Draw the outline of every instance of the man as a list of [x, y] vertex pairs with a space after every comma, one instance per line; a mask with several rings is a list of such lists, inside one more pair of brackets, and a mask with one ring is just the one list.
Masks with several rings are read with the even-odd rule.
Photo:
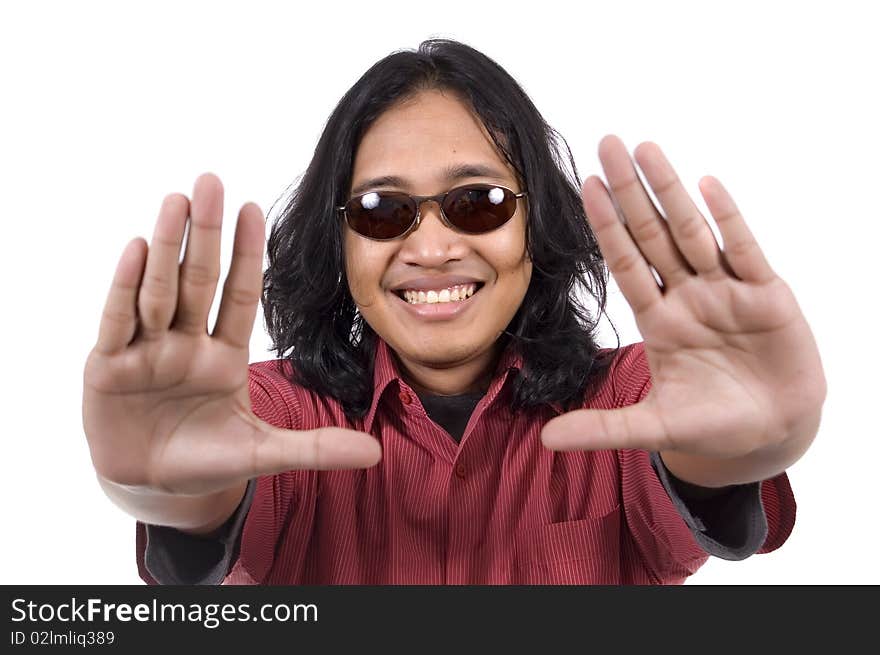
[[[778, 548], [790, 534], [796, 506], [784, 471], [804, 453], [817, 432], [826, 385], [815, 341], [787, 285], [773, 273], [728, 194], [715, 178], [702, 179], [701, 190], [725, 241], [723, 252], [657, 145], [644, 143], [634, 152], [666, 215], [666, 221], [652, 204], [621, 141], [609, 135], [599, 146], [611, 193], [595, 175], [583, 182], [582, 199], [553, 147], [552, 131], [512, 78], [483, 54], [456, 42], [429, 41], [417, 53], [397, 52], [373, 66], [342, 99], [328, 121], [308, 170], [269, 238], [269, 267], [261, 281], [263, 222], [259, 208], [247, 203], [239, 213], [233, 256], [213, 333], [206, 322], [218, 279], [222, 186], [212, 174], [198, 178], [191, 201], [177, 194], [165, 198], [149, 249], [141, 239], [130, 243], [120, 259], [95, 348], [86, 362], [83, 413], [94, 465], [107, 496], [138, 519], [138, 563], [147, 582], [352, 583], [680, 583], [712, 554], [734, 560]], [[603, 256], [635, 314], [644, 343], [603, 350], [591, 339], [595, 324], [573, 294], [581, 284], [604, 306]], [[247, 347], [262, 286], [267, 323], [280, 360], [249, 365]], [[191, 225], [183, 263], [177, 264], [188, 215]]]

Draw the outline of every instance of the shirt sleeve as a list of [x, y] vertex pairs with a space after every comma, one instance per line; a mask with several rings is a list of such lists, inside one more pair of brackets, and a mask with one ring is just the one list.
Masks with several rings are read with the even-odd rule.
[[233, 515], [221, 526], [210, 535], [200, 536], [192, 535], [167, 526], [145, 525], [146, 541], [145, 545], [144, 562], [147, 571], [159, 585], [218, 585], [227, 576], [238, 554], [243, 525], [252, 502], [256, 486], [255, 480], [250, 480], [243, 498]]
[[673, 504], [691, 531], [698, 544], [709, 554], [727, 560], [740, 561], [756, 553], [767, 538], [768, 530], [767, 517], [761, 502], [760, 482], [736, 485], [719, 490], [698, 486], [679, 479], [667, 469], [659, 453], [653, 451], [650, 455], [651, 463]]

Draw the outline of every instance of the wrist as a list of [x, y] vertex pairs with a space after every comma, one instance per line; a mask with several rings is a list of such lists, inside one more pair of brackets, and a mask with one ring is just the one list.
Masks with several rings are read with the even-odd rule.
[[221, 491], [197, 496], [138, 491], [115, 483], [98, 476], [98, 480], [105, 493], [113, 503], [142, 523], [171, 527], [192, 534], [208, 534], [222, 525], [235, 511], [242, 499], [247, 488], [247, 481], [243, 481]]

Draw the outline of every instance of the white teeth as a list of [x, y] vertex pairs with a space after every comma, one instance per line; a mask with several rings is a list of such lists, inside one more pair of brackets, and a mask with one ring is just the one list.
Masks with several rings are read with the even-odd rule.
[[405, 300], [411, 304], [426, 304], [444, 303], [464, 300], [474, 294], [476, 290], [476, 284], [471, 283], [464, 285], [460, 285], [440, 290], [419, 291], [413, 290], [405, 290], [403, 293]]

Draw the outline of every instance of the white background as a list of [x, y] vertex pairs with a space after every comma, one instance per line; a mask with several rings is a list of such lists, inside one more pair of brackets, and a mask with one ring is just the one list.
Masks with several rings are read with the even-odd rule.
[[[2, 90], [0, 129], [0, 279], [2, 283], [2, 494], [4, 509], [0, 540], [0, 583], [137, 583], [133, 521], [105, 499], [94, 478], [81, 421], [82, 366], [93, 343], [108, 286], [123, 246], [137, 234], [149, 240], [161, 200], [170, 191], [191, 194], [192, 182], [204, 170], [218, 173], [226, 188], [223, 279], [231, 255], [232, 223], [242, 202], [255, 200], [266, 212], [306, 168], [325, 120], [343, 93], [379, 58], [432, 36], [457, 38], [495, 59], [520, 82], [548, 121], [568, 140], [582, 178], [600, 171], [596, 145], [607, 132], [619, 135], [631, 150], [644, 139], [659, 143], [706, 214], [696, 183], [703, 174], [717, 175], [730, 190], [775, 269], [791, 285], [820, 343], [829, 389], [821, 430], [811, 450], [788, 471], [798, 503], [797, 523], [787, 543], [776, 552], [732, 563], [712, 558], [688, 583], [880, 583], [874, 548], [878, 538], [876, 475], [880, 450], [876, 420], [876, 282], [878, 115], [877, 68], [880, 52], [866, 3], [812, 3], [454, 2], [430, 3], [307, 3], [145, 3], [138, 11], [128, 3], [8, 3], [0, 11]], [[626, 343], [640, 340], [628, 306], [614, 286], [609, 311]], [[271, 358], [260, 311], [251, 344], [251, 362]]]

